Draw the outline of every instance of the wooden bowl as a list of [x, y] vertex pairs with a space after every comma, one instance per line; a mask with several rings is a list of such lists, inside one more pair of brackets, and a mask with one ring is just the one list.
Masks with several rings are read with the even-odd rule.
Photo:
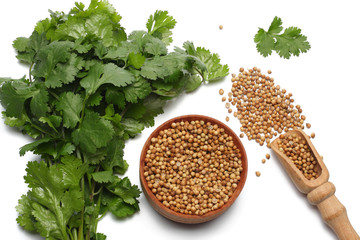
[[[244, 186], [246, 180], [248, 167], [246, 153], [244, 148], [238, 136], [227, 126], [223, 123], [215, 119], [211, 118], [207, 116], [199, 115], [184, 115], [169, 120], [164, 123], [156, 129], [154, 130], [145, 143], [143, 147], [140, 159], [140, 179], [142, 188], [145, 195], [148, 200], [154, 209], [163, 216], [167, 218], [176, 222], [190, 224], [194, 224], [203, 223], [214, 219], [219, 216], [227, 210], [234, 202], [242, 190]], [[166, 129], [170, 128], [172, 123], [182, 121], [189, 121], [202, 120], [205, 122], [210, 122], [213, 124], [217, 124], [219, 127], [224, 129], [226, 133], [232, 137], [234, 143], [240, 151], [241, 155], [242, 167], [243, 169], [240, 174], [240, 180], [233, 194], [225, 204], [217, 210], [211, 211], [201, 216], [197, 215], [191, 215], [179, 213], [174, 211], [169, 208], [165, 207], [156, 197], [152, 192], [148, 186], [144, 174], [144, 162], [146, 154], [151, 142], [151, 139], [158, 136], [160, 131]]]

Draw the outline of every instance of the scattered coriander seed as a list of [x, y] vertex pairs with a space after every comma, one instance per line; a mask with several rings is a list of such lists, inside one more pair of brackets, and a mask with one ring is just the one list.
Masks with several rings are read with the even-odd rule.
[[230, 120], [228, 116], [226, 116], [226, 121], [228, 122]]
[[258, 171], [255, 172], [255, 173], [257, 177], [260, 177], [261, 173]]
[[310, 123], [306, 123], [306, 126], [308, 129], [311, 128], [311, 124]]
[[266, 160], [264, 159], [262, 159], [262, 163], [265, 164], [266, 162]]
[[243, 138], [244, 137], [244, 133], [241, 133], [240, 136], [240, 138]]
[[223, 95], [224, 94], [224, 90], [222, 89], [220, 89], [219, 92], [220, 95]]
[[318, 178], [319, 174], [317, 171], [317, 163], [316, 159], [313, 155], [310, 148], [307, 144], [306, 141], [296, 134], [281, 134], [278, 141], [278, 146], [279, 150], [285, 154], [295, 165], [303, 174], [308, 180], [313, 180]]
[[266, 154], [266, 158], [269, 159], [270, 159], [270, 154]]
[[[281, 89], [279, 85], [275, 85], [274, 79], [261, 72], [260, 68], [254, 67], [247, 70], [241, 67], [237, 76], [233, 73], [231, 79], [232, 85], [227, 104], [225, 106], [230, 114], [231, 111], [237, 112], [236, 117], [239, 121], [241, 125], [241, 131], [247, 136], [249, 140], [254, 140], [261, 146], [265, 145], [270, 148], [270, 140], [278, 134], [297, 128], [304, 129], [304, 122], [306, 119], [305, 115], [302, 115], [302, 109], [300, 105], [295, 105], [292, 93], [287, 93], [286, 89]], [[235, 108], [229, 111], [230, 104]], [[267, 73], [270, 74], [272, 70], [268, 70]]]
[[237, 148], [231, 136], [226, 133], [225, 130], [216, 124], [209, 122], [195, 120], [193, 121], [182, 121], [172, 123], [170, 127], [159, 132], [159, 135], [151, 139], [151, 142], [144, 160], [144, 174], [148, 186], [158, 200], [166, 207], [176, 212], [189, 215], [202, 215], [220, 208], [231, 198], [239, 183], [242, 170], [242, 165], [240, 149]]
[[311, 138], [315, 138], [315, 133], [311, 133], [310, 137], [311, 135]]
[[219, 29], [222, 30], [223, 29], [223, 25], [219, 25]]
[[226, 97], [222, 97], [222, 102], [225, 102], [226, 101]]

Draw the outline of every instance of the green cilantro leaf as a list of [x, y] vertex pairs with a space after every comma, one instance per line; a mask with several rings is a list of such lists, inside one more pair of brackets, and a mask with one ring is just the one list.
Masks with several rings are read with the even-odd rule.
[[145, 112], [144, 112], [142, 117], [141, 117], [140, 121], [143, 122], [146, 127], [154, 126], [155, 123], [154, 118], [158, 115], [163, 113], [163, 107], [165, 106], [166, 102], [165, 100], [160, 97], [155, 95], [156, 94], [150, 94], [150, 95], [146, 97], [143, 101], [143, 105], [145, 109]]
[[89, 106], [98, 106], [100, 105], [103, 98], [103, 97], [99, 91], [96, 92], [89, 97], [86, 103]]
[[148, 38], [147, 42], [145, 44], [144, 48], [144, 52], [145, 52], [154, 56], [157, 56], [166, 55], [168, 52], [166, 45], [164, 42], [157, 38], [150, 37], [152, 38]]
[[[183, 69], [186, 65], [187, 57], [188, 56], [174, 52], [172, 53], [167, 54], [169, 55], [161, 56], [156, 56], [152, 59], [147, 59], [141, 69], [140, 73], [143, 77], [151, 80], [155, 80], [159, 78], [164, 79], [179, 71], [179, 69]], [[172, 80], [170, 79], [165, 82], [169, 82]]]
[[127, 162], [123, 159], [124, 153], [125, 142], [124, 139], [117, 136], [115, 136], [109, 143], [107, 146], [107, 154], [106, 158], [101, 164], [105, 171], [111, 171], [117, 174], [123, 174], [127, 171], [128, 166]]
[[186, 86], [186, 91], [187, 93], [191, 92], [195, 90], [201, 85], [202, 81], [201, 77], [197, 75], [191, 75], [186, 77], [187, 81]]
[[146, 111], [146, 107], [144, 106], [142, 102], [138, 102], [140, 103], [132, 104], [130, 105], [127, 110], [124, 116], [125, 117], [129, 117], [135, 119], [139, 119], [143, 116]]
[[176, 22], [172, 16], [168, 15], [168, 11], [162, 11], [158, 10], [154, 13], [155, 14], [150, 16], [146, 25], [149, 34], [160, 39], [165, 43], [168, 45], [174, 40], [171, 37], [172, 34], [171, 29], [175, 28]]
[[95, 63], [90, 69], [87, 76], [80, 81], [81, 86], [84, 87], [86, 91], [89, 95], [94, 93], [102, 85], [108, 83], [118, 87], [123, 87], [135, 81], [135, 79], [131, 72], [119, 67], [112, 63], [105, 64]]
[[88, 168], [86, 164], [83, 164], [81, 160], [73, 156], [69, 155], [62, 157], [61, 160], [62, 164], [59, 164], [59, 169], [61, 170], [63, 179], [63, 183], [65, 187], [71, 187], [76, 188], [82, 177], [87, 170], [87, 168]]
[[152, 84], [151, 84], [154, 89], [153, 92], [160, 96], [171, 98], [178, 96], [184, 89], [185, 82], [181, 81], [179, 81], [176, 83], [165, 83], [165, 82], [161, 80], [159, 80], [152, 82]]
[[109, 183], [115, 181], [114, 176], [112, 171], [99, 171], [101, 172], [96, 172], [92, 173], [92, 177], [94, 180], [95, 181], [99, 183]]
[[283, 30], [282, 24], [282, 20], [278, 17], [274, 17], [274, 18], [267, 32], [262, 28], [260, 28], [254, 38], [254, 42], [256, 43], [256, 47], [258, 52], [265, 57], [271, 55], [272, 51], [276, 51], [280, 57], [288, 59], [292, 56], [299, 56], [300, 53], [305, 53], [310, 49], [310, 45], [308, 41], [307, 42], [307, 37], [301, 34], [301, 29], [296, 27], [292, 27], [286, 28], [282, 34], [279, 33]]
[[130, 85], [125, 87], [123, 90], [126, 101], [133, 103], [139, 102], [138, 101], [139, 99], [143, 99], [147, 96], [152, 92], [152, 89], [150, 83], [140, 76], [138, 77], [137, 77], [135, 82]]
[[40, 116], [39, 121], [46, 124], [51, 128], [57, 133], [58, 133], [57, 129], [55, 127], [52, 122], [50, 118], [46, 117], [41, 117]]
[[128, 64], [133, 66], [137, 69], [140, 69], [141, 67], [144, 63], [146, 58], [142, 55], [143, 54], [131, 52], [128, 56]]
[[257, 44], [256, 47], [258, 52], [265, 57], [269, 56], [272, 52], [275, 47], [275, 42], [274, 38], [269, 35], [264, 29], [259, 29], [256, 35], [255, 36], [254, 40]]
[[65, 127], [70, 128], [74, 128], [76, 125], [80, 120], [80, 115], [82, 108], [83, 101], [82, 97], [78, 94], [75, 94], [71, 92], [65, 92], [60, 95], [60, 99], [59, 100], [56, 104], [56, 108], [58, 111], [62, 111], [63, 119], [63, 123]]
[[22, 195], [18, 202], [18, 204], [16, 207], [16, 209], [19, 214], [19, 215], [16, 220], [20, 226], [24, 227], [25, 230], [32, 231], [36, 231], [35, 222], [36, 221], [33, 215], [32, 216], [33, 209], [31, 205], [32, 203], [30, 199], [25, 195]]
[[11, 127], [16, 127], [21, 129], [26, 123], [26, 119], [22, 116], [18, 118], [14, 117], [11, 117], [7, 116], [5, 111], [3, 111], [2, 114], [4, 121], [5, 124]]
[[118, 196], [120, 196], [124, 201], [125, 202], [132, 205], [137, 204], [137, 200], [136, 198], [140, 196], [141, 191], [139, 189], [136, 185], [132, 185], [129, 179], [126, 177], [122, 179], [116, 177], [113, 183], [108, 186], [107, 185], [107, 189]]
[[299, 28], [294, 27], [290, 27], [286, 29], [285, 29], [284, 33], [275, 37], [277, 41], [275, 48], [275, 51], [281, 56], [287, 59], [290, 58], [291, 55], [295, 56], [299, 56], [300, 52], [305, 53], [309, 48], [310, 50], [310, 45], [307, 41], [307, 37], [301, 34], [300, 35], [301, 31]]
[[[68, 188], [68, 184], [64, 180], [64, 170], [73, 171], [73, 163], [67, 162], [61, 164], [60, 166], [56, 165], [49, 167], [43, 162], [29, 162], [27, 166], [25, 180], [31, 189], [26, 196], [24, 195], [20, 201], [17, 209], [20, 214], [17, 220], [20, 224], [23, 224], [25, 228], [35, 230], [40, 233], [40, 235], [49, 239], [67, 239], [67, 235], [66, 226], [72, 215], [83, 208], [84, 204], [79, 185], [79, 177], [75, 180], [76, 182], [71, 181], [71, 188]], [[81, 163], [79, 159], [77, 161]]]
[[110, 121], [103, 119], [96, 113], [89, 110], [85, 112], [85, 116], [83, 121], [79, 127], [72, 133], [72, 137], [75, 144], [79, 145], [82, 150], [89, 153], [95, 153], [97, 148], [103, 147], [107, 145], [107, 144], [111, 139], [114, 133], [112, 125]]
[[104, 191], [103, 195], [102, 196], [101, 202], [104, 206], [107, 209], [115, 216], [119, 218], [123, 218], [131, 215], [140, 210], [137, 202], [135, 204], [131, 204], [125, 203], [123, 199], [115, 194], [112, 193], [108, 191]]
[[29, 151], [34, 151], [36, 148], [37, 147], [41, 144], [49, 142], [51, 139], [52, 138], [43, 138], [35, 141], [31, 143], [25, 145], [21, 147], [19, 152], [20, 156], [26, 155], [24, 154]]
[[279, 34], [283, 29], [282, 25], [282, 21], [280, 17], [275, 16], [267, 32], [270, 34]]
[[122, 93], [120, 89], [114, 86], [111, 86], [107, 88], [105, 95], [105, 99], [108, 104], [113, 104], [117, 105], [119, 109], [124, 109], [125, 107], [125, 98], [124, 93]]
[[119, 218], [122, 218], [133, 215], [134, 213], [138, 211], [138, 207], [136, 206], [134, 206], [125, 202], [120, 198], [118, 197], [114, 197], [113, 202], [112, 200], [109, 204], [109, 211], [115, 216]]
[[13, 47], [19, 52], [23, 52], [27, 50], [29, 43], [30, 39], [28, 38], [23, 37], [20, 37], [16, 38], [13, 42]]
[[[203, 81], [207, 81], [211, 82], [221, 80], [229, 74], [229, 69], [227, 65], [221, 65], [219, 56], [215, 53], [213, 54], [208, 50], [204, 48], [200, 47], [195, 48], [194, 44], [188, 41], [183, 44], [184, 50], [177, 48], [175, 51], [183, 55], [188, 54], [191, 62], [193, 62], [193, 67], [196, 69], [192, 70], [190, 68], [190, 72], [194, 75], [200, 74], [203, 80]], [[188, 76], [186, 78], [188, 81], [188, 86], [186, 87], [186, 91], [189, 92], [193, 91], [200, 85], [199, 78]]]
[[44, 46], [48, 44], [48, 40], [46, 38], [45, 34], [39, 34], [35, 30], [29, 38], [20, 37], [14, 40], [13, 45], [13, 46], [17, 51], [17, 56], [16, 56], [19, 60], [27, 63], [30, 64], [34, 63], [34, 60], [35, 56], [40, 49]]
[[101, 233], [96, 233], [96, 239], [94, 240], [106, 240], [106, 235], [105, 235]]
[[229, 74], [229, 69], [227, 65], [221, 65], [220, 63], [220, 59], [218, 55], [219, 54], [211, 54], [211, 52], [210, 51], [206, 49], [201, 47], [197, 47], [196, 50], [196, 54], [199, 59], [204, 63], [207, 69], [207, 73], [205, 74], [204, 75], [204, 79], [209, 82], [221, 80], [222, 79]]
[[141, 133], [144, 128], [144, 124], [143, 123], [131, 118], [123, 118], [121, 122], [122, 127], [123, 125], [124, 131], [129, 137], [134, 137], [140, 133]]
[[34, 85], [37, 90], [36, 93], [35, 92], [30, 102], [30, 109], [31, 111], [36, 117], [40, 118], [46, 115], [46, 114], [49, 110], [48, 103], [49, 96], [48, 98], [48, 92], [43, 83], [38, 83]]
[[106, 149], [105, 147], [103, 147], [96, 149], [96, 152], [92, 153], [90, 153], [83, 151], [83, 157], [85, 162], [92, 165], [96, 165], [101, 163], [106, 157], [107, 154]]
[[10, 81], [12, 82], [7, 82], [3, 83], [0, 89], [0, 101], [2, 105], [6, 110], [6, 115], [10, 117], [13, 117], [20, 118], [23, 112], [25, 100], [29, 99], [30, 98], [35, 95], [36, 92], [40, 92], [38, 90], [33, 88], [34, 87], [27, 87], [30, 86], [22, 81]]
[[[57, 69], [57, 63], [66, 63], [72, 56], [70, 52], [74, 45], [74, 43], [69, 41], [60, 41], [58, 42], [53, 42], [46, 46], [43, 46], [39, 51], [36, 56], [36, 63], [32, 72], [35, 77], [40, 77], [45, 78], [45, 82], [46, 86], [52, 88], [59, 87], [62, 85], [64, 74], [62, 71], [65, 68], [61, 66], [63, 65], [59, 65], [59, 69]], [[70, 73], [71, 79], [74, 75], [73, 72]], [[73, 66], [70, 70], [74, 70]], [[70, 83], [71, 81], [65, 81]]]

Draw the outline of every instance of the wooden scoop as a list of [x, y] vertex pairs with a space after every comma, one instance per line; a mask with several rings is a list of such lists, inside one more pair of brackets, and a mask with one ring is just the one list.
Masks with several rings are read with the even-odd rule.
[[282, 165], [300, 192], [307, 194], [307, 198], [310, 204], [317, 206], [321, 214], [323, 219], [334, 231], [340, 240], [360, 240], [360, 238], [352, 226], [347, 215], [346, 209], [337, 198], [334, 194], [335, 192], [335, 186], [330, 182], [328, 182], [329, 177], [329, 173], [320, 156], [317, 152], [307, 135], [302, 130], [291, 130], [285, 135], [295, 134], [306, 141], [318, 163], [315, 170], [320, 176], [314, 180], [308, 180], [303, 174], [285, 154], [279, 150], [278, 144], [279, 138], [275, 139], [271, 144], [271, 148], [276, 154]]

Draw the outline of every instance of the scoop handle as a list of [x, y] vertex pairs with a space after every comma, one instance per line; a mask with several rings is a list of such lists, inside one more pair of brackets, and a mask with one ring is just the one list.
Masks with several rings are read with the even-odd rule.
[[310, 204], [317, 206], [321, 214], [323, 219], [332, 229], [337, 235], [339, 240], [360, 240], [359, 236], [352, 226], [349, 220], [345, 206], [340, 202], [334, 194], [336, 190], [334, 185], [330, 182], [326, 182], [308, 193], [307, 197]]

